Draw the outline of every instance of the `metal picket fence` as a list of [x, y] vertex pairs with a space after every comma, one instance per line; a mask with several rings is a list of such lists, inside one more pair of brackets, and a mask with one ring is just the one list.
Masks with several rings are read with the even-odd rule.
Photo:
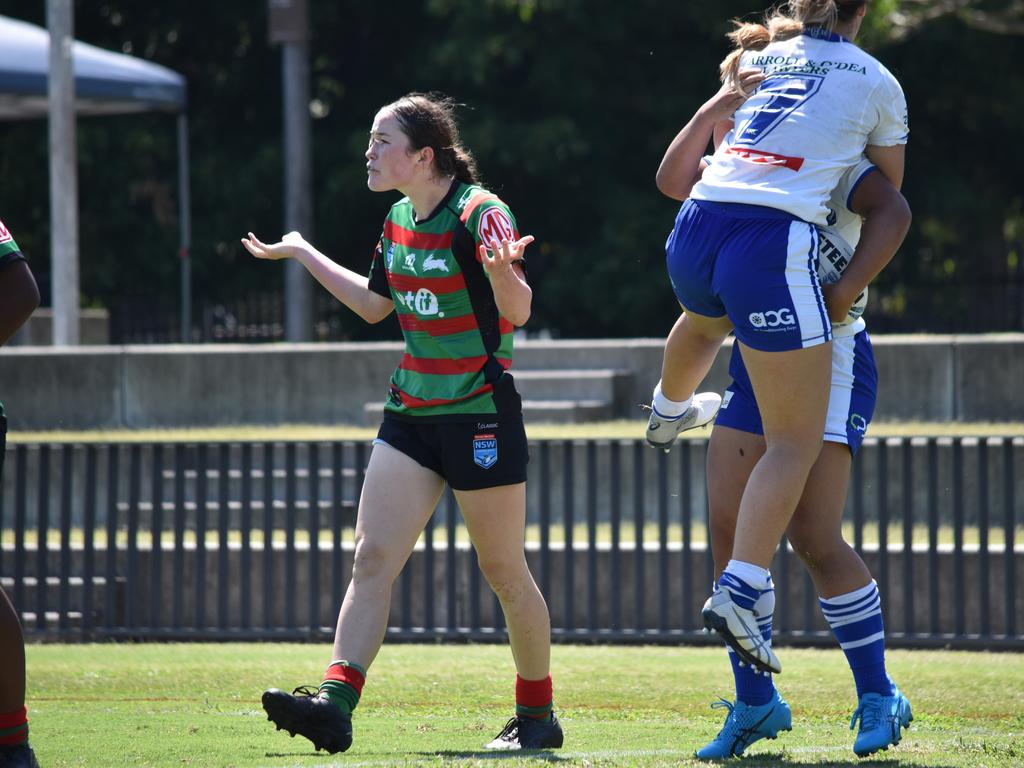
[[[9, 444], [0, 508], [0, 582], [21, 612], [28, 636], [66, 640], [121, 639], [321, 639], [330, 638], [351, 567], [356, 507], [370, 448], [364, 441], [141, 444]], [[531, 568], [548, 601], [556, 639], [616, 642], [705, 642], [698, 613], [713, 578], [706, 537], [705, 440], [684, 440], [668, 455], [631, 440], [532, 440], [526, 547]], [[881, 589], [890, 645], [1024, 648], [1023, 546], [1024, 438], [869, 438], [855, 460], [845, 519], [850, 540], [867, 561]], [[501, 609], [480, 574], [452, 494], [444, 496], [393, 591], [389, 636], [401, 639], [498, 639], [505, 636]], [[782, 546], [772, 567], [779, 595], [775, 626], [779, 643], [831, 643], [812, 585], [791, 548]]]

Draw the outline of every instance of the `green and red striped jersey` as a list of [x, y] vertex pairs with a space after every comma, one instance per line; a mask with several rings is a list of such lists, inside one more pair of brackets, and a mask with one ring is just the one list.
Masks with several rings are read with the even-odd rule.
[[24, 257], [6, 226], [0, 220], [0, 268], [11, 261], [24, 259]]
[[481, 187], [457, 182], [430, 216], [418, 222], [408, 197], [397, 202], [389, 213], [370, 268], [369, 289], [393, 301], [405, 341], [405, 354], [391, 379], [385, 412], [393, 416], [452, 420], [484, 414], [518, 414], [522, 408], [510, 376], [504, 372], [511, 366], [513, 349], [512, 324], [498, 313], [490, 283], [478, 256], [478, 243], [518, 237], [514, 217], [506, 205], [496, 196]]

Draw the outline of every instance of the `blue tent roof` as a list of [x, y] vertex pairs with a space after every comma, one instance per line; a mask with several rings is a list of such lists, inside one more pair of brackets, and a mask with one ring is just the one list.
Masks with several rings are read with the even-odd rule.
[[[126, 55], [108, 51], [76, 41], [73, 45], [73, 60], [76, 95], [76, 110], [80, 115], [117, 114], [151, 111], [184, 111], [186, 104], [186, 86], [184, 77], [167, 68]], [[0, 15], [0, 116], [0, 120], [45, 117], [48, 111], [47, 88], [49, 33], [45, 28]]]

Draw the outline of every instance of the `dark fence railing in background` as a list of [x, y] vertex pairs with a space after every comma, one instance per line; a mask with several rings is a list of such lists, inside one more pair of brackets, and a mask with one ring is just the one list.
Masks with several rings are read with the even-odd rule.
[[[318, 639], [330, 637], [351, 566], [355, 511], [370, 447], [364, 442], [248, 442], [240, 443], [79, 445], [75, 444], [9, 445], [0, 510], [0, 576], [32, 636], [72, 640], [113, 638]], [[528, 491], [528, 558], [551, 609], [554, 632], [559, 639], [662, 642], [703, 641], [698, 612], [711, 583], [712, 565], [706, 546], [705, 440], [684, 440], [669, 454], [651, 450], [639, 441], [532, 441]], [[1024, 438], [868, 439], [854, 464], [846, 517], [850, 539], [871, 567], [884, 596], [885, 617], [892, 644], [1024, 648], [1024, 513]], [[442, 500], [394, 590], [389, 635], [407, 639], [497, 638], [505, 632], [500, 607], [483, 580], [450, 494]], [[775, 624], [780, 642], [830, 643], [811, 583], [791, 548], [781, 548], [772, 567], [779, 595]]]

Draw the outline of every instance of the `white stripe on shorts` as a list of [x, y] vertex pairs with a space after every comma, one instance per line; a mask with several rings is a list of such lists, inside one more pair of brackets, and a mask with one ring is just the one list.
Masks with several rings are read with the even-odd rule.
[[825, 426], [824, 441], [849, 444], [846, 428], [849, 415], [854, 383], [855, 337], [851, 336], [833, 337], [832, 354], [832, 372], [831, 387]]
[[801, 332], [803, 347], [815, 346], [831, 339], [831, 324], [828, 319], [818, 277], [816, 273], [818, 238], [816, 228], [803, 221], [793, 221], [790, 226], [786, 269], [785, 276]]

